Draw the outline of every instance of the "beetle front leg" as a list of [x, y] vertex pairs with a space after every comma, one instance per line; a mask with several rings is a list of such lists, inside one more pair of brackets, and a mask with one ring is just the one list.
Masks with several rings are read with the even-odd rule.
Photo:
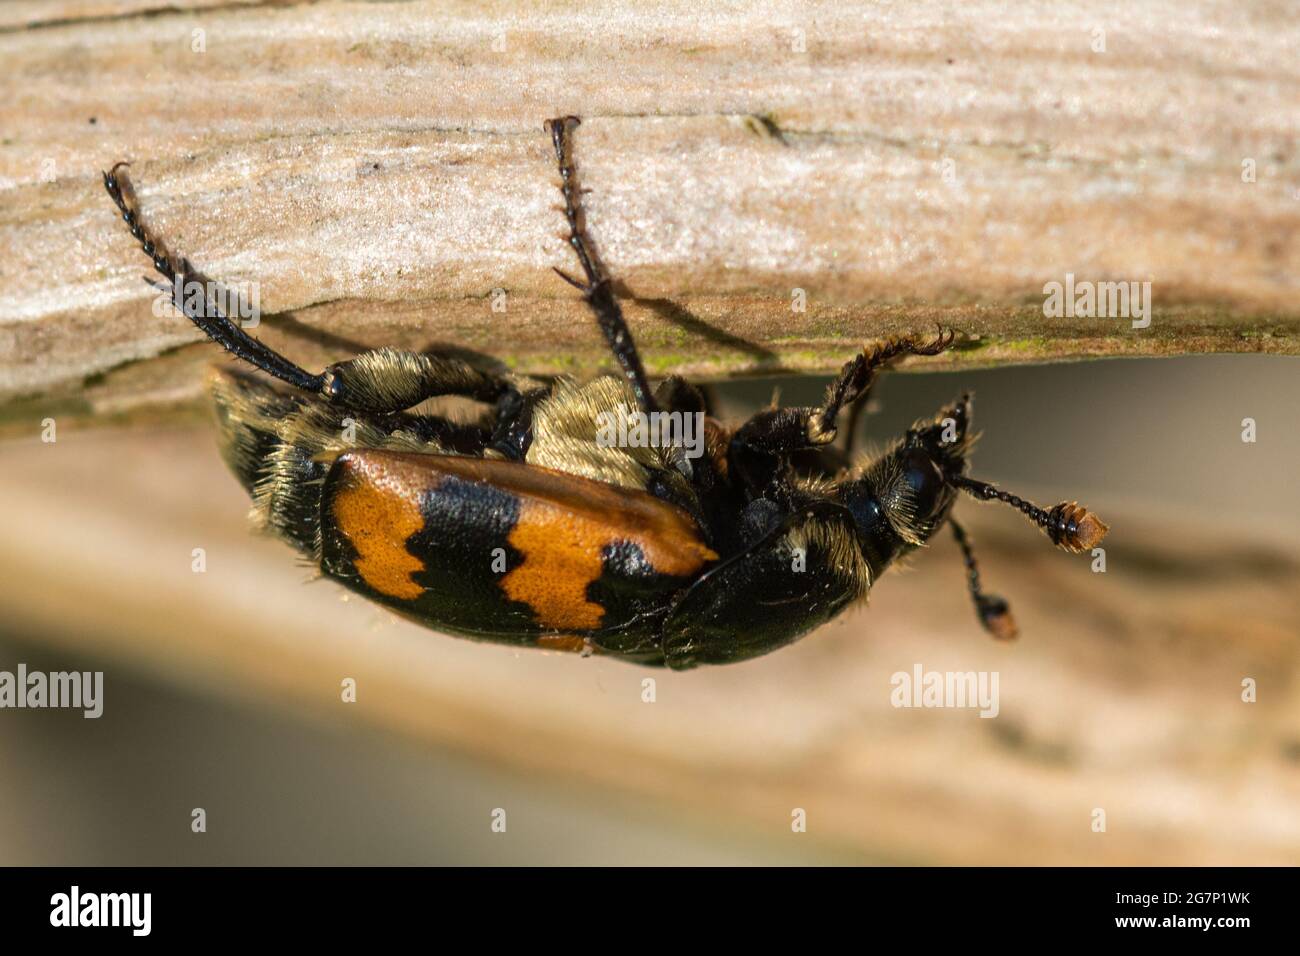
[[811, 410], [808, 423], [808, 440], [811, 446], [825, 444], [835, 438], [837, 417], [844, 405], [853, 405], [868, 398], [877, 372], [892, 360], [903, 355], [932, 356], [947, 350], [955, 339], [955, 332], [942, 330], [933, 341], [925, 342], [914, 337], [897, 337], [865, 349], [843, 366], [840, 373], [828, 388], [822, 406]]
[[836, 438], [836, 421], [842, 408], [868, 395], [878, 369], [900, 355], [935, 355], [947, 349], [953, 341], [954, 333], [941, 331], [935, 340], [927, 343], [910, 337], [892, 339], [864, 350], [843, 366], [840, 373], [828, 388], [822, 406], [770, 409], [753, 416], [733, 434], [729, 452], [729, 464], [753, 495], [770, 495], [783, 484], [791, 456], [802, 450], [824, 448]]

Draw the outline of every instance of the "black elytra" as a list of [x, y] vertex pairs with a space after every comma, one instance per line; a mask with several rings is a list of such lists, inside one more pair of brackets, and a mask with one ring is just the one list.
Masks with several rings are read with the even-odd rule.
[[[430, 628], [482, 640], [608, 655], [643, 664], [681, 669], [755, 658], [798, 639], [861, 600], [887, 568], [949, 524], [965, 557], [971, 596], [982, 628], [1005, 640], [1018, 632], [1005, 599], [983, 592], [970, 539], [950, 514], [958, 492], [1012, 505], [1067, 551], [1089, 550], [1105, 536], [1106, 524], [1073, 501], [1046, 510], [967, 475], [973, 403], [967, 394], [907, 431], [881, 456], [851, 464], [853, 430], [880, 370], [902, 356], [938, 356], [956, 335], [898, 336], [868, 347], [845, 364], [819, 406], [764, 409], [734, 428], [712, 417], [704, 392], [674, 374], [652, 389], [613, 287], [587, 232], [573, 151], [576, 116], [545, 123], [559, 173], [567, 235], [582, 276], [556, 272], [582, 294], [622, 373], [583, 384], [530, 378], [457, 355], [376, 349], [312, 374], [250, 336], [220, 310], [206, 278], [147, 228], [121, 162], [104, 174], [104, 184], [130, 230], [168, 284], [174, 305], [211, 339], [265, 375], [234, 367], [215, 370], [211, 380], [223, 456], [252, 498], [257, 522], [305, 554], [328, 577]], [[472, 399], [482, 410], [468, 421], [415, 408], [443, 395]], [[851, 427], [844, 448], [835, 447], [839, 416], [847, 408]]]

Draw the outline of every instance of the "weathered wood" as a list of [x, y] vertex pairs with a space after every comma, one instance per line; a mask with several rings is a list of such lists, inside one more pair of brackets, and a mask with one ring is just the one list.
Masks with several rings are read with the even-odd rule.
[[[148, 217], [202, 268], [229, 282], [257, 282], [266, 321], [256, 333], [309, 365], [367, 346], [450, 343], [503, 354], [534, 372], [589, 371], [606, 361], [599, 339], [574, 295], [549, 269], [568, 265], [542, 119], [568, 111], [586, 117], [577, 139], [592, 227], [606, 260], [634, 301], [627, 312], [652, 368], [716, 377], [761, 369], [829, 370], [863, 339], [945, 321], [968, 335], [948, 361], [981, 364], [1087, 356], [1219, 351], [1300, 352], [1295, 264], [1300, 260], [1296, 102], [1300, 100], [1295, 21], [1286, 4], [1153, 3], [1043, 4], [770, 4], [482, 3], [160, 4], [103, 2], [11, 3], [0, 9], [0, 397], [30, 396], [90, 415], [192, 400], [209, 349], [177, 314], [152, 312], [145, 267], [100, 188], [99, 170], [129, 158]], [[1150, 328], [1135, 331], [1127, 320], [1044, 318], [1043, 285], [1071, 274], [1084, 281], [1150, 281], [1156, 311]], [[506, 314], [491, 311], [492, 289], [506, 290]], [[807, 312], [791, 310], [796, 288], [807, 291]]]

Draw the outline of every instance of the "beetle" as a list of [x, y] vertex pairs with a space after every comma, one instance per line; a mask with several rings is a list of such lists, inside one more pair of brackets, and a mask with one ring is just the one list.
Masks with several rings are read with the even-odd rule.
[[[123, 162], [104, 173], [104, 185], [132, 234], [172, 290], [172, 304], [213, 340], [262, 374], [238, 366], [214, 370], [210, 379], [223, 458], [251, 496], [254, 522], [289, 543], [339, 583], [424, 625], [479, 640], [610, 655], [633, 662], [679, 669], [751, 659], [790, 643], [862, 600], [883, 572], [949, 525], [963, 553], [977, 618], [996, 638], [1014, 638], [1017, 629], [1005, 599], [984, 592], [969, 538], [951, 512], [959, 492], [1018, 509], [1066, 552], [1089, 550], [1104, 538], [1107, 525], [1074, 501], [1043, 509], [967, 474], [973, 407], [968, 394], [911, 428], [881, 456], [846, 465], [831, 452], [842, 411], [855, 421], [880, 370], [899, 356], [936, 356], [952, 344], [954, 333], [899, 337], [868, 347], [845, 364], [818, 406], [763, 409], [733, 429], [712, 416], [703, 391], [674, 374], [652, 389], [605, 269], [586, 230], [571, 140], [580, 119], [570, 116], [546, 122], [558, 170], [569, 244], [583, 274], [556, 273], [582, 294], [622, 373], [586, 382], [538, 380], [452, 354], [375, 349], [312, 374], [248, 335], [205, 294], [206, 278], [145, 225]], [[665, 415], [669, 422], [702, 422], [697, 456], [688, 455], [680, 424], [663, 442], [600, 441], [598, 431], [614, 417]], [[426, 399], [457, 395], [480, 403], [484, 411], [470, 422], [412, 410]]]

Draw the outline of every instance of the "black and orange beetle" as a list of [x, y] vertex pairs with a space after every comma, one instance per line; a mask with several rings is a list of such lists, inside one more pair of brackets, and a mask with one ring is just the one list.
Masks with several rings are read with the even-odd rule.
[[[937, 354], [952, 344], [951, 332], [933, 339], [899, 338], [865, 350], [846, 364], [818, 407], [764, 409], [733, 430], [709, 416], [703, 392], [674, 375], [652, 391], [610, 283], [586, 233], [571, 149], [575, 116], [547, 122], [558, 164], [569, 236], [584, 278], [558, 273], [583, 294], [623, 373], [579, 385], [567, 380], [545, 382], [482, 367], [458, 356], [377, 349], [313, 375], [244, 333], [206, 298], [181, 294], [189, 280], [203, 280], [184, 258], [172, 255], [144, 224], [120, 163], [103, 180], [133, 234], [173, 290], [173, 304], [219, 345], [291, 389], [239, 368], [215, 371], [211, 380], [224, 458], [252, 497], [255, 520], [317, 562], [324, 574], [422, 624], [482, 640], [611, 654], [638, 663], [681, 668], [746, 660], [790, 643], [860, 600], [891, 563], [925, 543], [947, 521], [966, 555], [970, 588], [982, 626], [1002, 639], [1016, 634], [1005, 600], [983, 593], [968, 539], [950, 513], [958, 491], [1014, 505], [1068, 552], [1090, 549], [1104, 537], [1107, 525], [1073, 502], [1045, 510], [966, 475], [972, 412], [968, 395], [911, 429], [882, 456], [847, 468], [831, 449], [841, 410], [861, 411], [877, 370], [896, 356]], [[600, 442], [596, 433], [609, 415], [693, 415], [703, 428], [699, 457], [688, 457], [681, 442]], [[410, 411], [429, 397], [464, 396], [487, 406], [480, 420], [468, 423]]]

